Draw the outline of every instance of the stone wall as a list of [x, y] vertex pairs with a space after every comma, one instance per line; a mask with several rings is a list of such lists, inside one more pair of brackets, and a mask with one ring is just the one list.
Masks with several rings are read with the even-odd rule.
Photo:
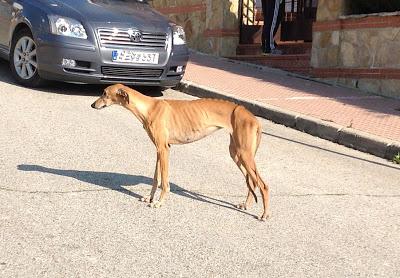
[[340, 16], [346, 14], [346, 1], [344, 0], [318, 0], [317, 19], [317, 21], [325, 21], [338, 19]]
[[313, 28], [313, 44], [311, 61], [313, 76], [323, 78], [374, 93], [392, 97], [400, 98], [400, 14], [396, 13], [388, 14], [361, 15], [353, 16], [343, 16], [346, 12], [346, 0], [319, 0], [317, 20]]
[[151, 3], [157, 10], [166, 15], [174, 22], [184, 27], [188, 42], [189, 47], [203, 52], [223, 56], [234, 56], [238, 42], [239, 33], [238, 22], [238, 0], [153, 0]]
[[341, 45], [339, 55], [339, 66], [353, 68], [351, 67], [372, 68], [400, 68], [400, 28], [375, 28], [371, 29], [349, 30], [343, 30], [341, 34]]

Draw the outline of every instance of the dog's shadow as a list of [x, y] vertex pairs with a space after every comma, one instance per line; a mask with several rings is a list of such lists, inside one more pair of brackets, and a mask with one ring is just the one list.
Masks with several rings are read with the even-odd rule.
[[[75, 170], [67, 170], [50, 168], [38, 165], [22, 164], [17, 166], [17, 169], [22, 171], [39, 172], [68, 177], [91, 184], [123, 193], [136, 198], [140, 199], [142, 196], [131, 191], [123, 186], [133, 186], [141, 184], [152, 185], [153, 179], [148, 177], [142, 176], [124, 174], [107, 172], [83, 171]], [[171, 192], [178, 195], [202, 202], [223, 207], [247, 214], [252, 215], [245, 211], [239, 210], [231, 203], [198, 193], [192, 192], [182, 188], [174, 183], [170, 183]]]

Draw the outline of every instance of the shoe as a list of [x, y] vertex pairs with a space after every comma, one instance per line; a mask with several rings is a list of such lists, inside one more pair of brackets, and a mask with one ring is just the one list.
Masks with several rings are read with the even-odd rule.
[[271, 52], [272, 55], [282, 55], [283, 53], [283, 51], [275, 48], [276, 49], [272, 49]]
[[271, 50], [267, 50], [262, 52], [262, 55], [266, 56], [267, 55], [281, 55], [283, 54], [282, 50], [277, 49], [273, 49]]

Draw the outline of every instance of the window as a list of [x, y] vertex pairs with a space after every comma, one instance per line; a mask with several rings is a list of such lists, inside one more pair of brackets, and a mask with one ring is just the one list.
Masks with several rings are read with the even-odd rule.
[[400, 11], [400, 1], [398, 0], [377, 0], [373, 1], [359, 0], [350, 0], [348, 4], [348, 14], [367, 14], [385, 12], [391, 12]]

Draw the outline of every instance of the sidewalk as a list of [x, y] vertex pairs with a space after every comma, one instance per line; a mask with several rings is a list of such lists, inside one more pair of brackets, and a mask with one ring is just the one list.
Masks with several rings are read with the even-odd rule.
[[202, 97], [215, 97], [226, 98], [240, 103], [244, 105], [257, 115], [271, 120], [344, 145], [385, 158], [391, 159], [400, 149], [400, 100], [396, 100], [367, 94], [357, 90], [333, 86], [319, 82], [308, 80], [283, 71], [233, 61], [208, 55], [192, 52], [183, 81], [180, 88], [184, 92]]

